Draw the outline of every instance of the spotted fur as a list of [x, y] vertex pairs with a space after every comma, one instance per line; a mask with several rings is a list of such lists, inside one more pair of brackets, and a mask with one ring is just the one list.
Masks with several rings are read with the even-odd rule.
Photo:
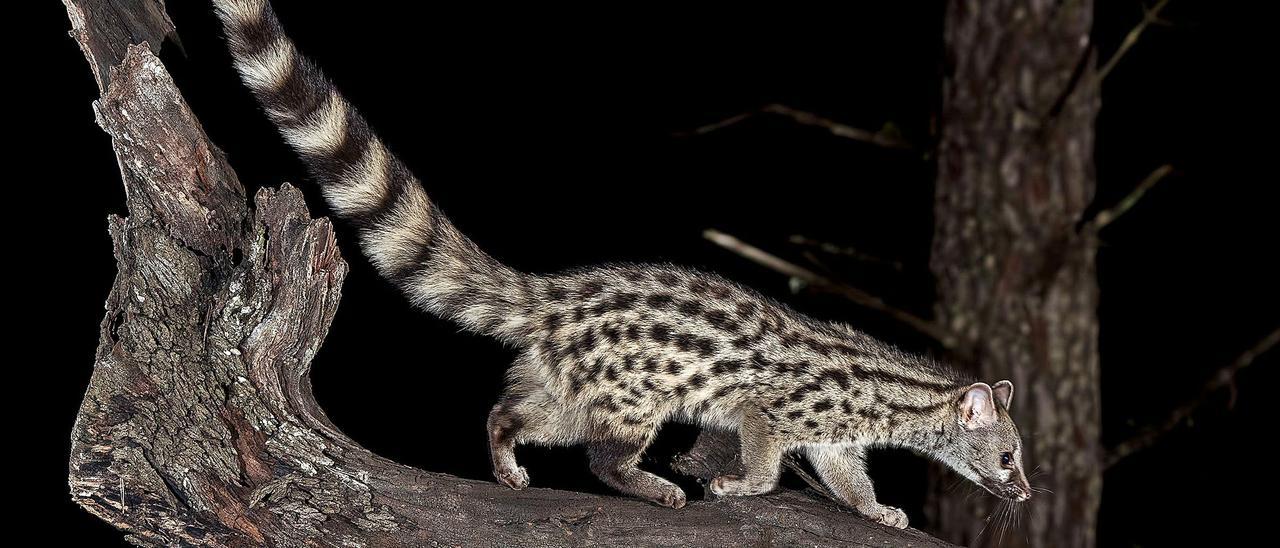
[[[806, 451], [822, 479], [849, 505], [886, 524], [906, 526], [902, 512], [877, 504], [862, 462], [865, 448], [876, 445], [906, 446], [940, 458], [1000, 495], [1023, 495], [1019, 439], [1007, 412], [1008, 398], [994, 406], [995, 394], [1003, 395], [1007, 381], [993, 387], [971, 381], [923, 357], [907, 354], [842, 324], [814, 320], [719, 276], [669, 265], [610, 265], [551, 275], [533, 275], [513, 270], [488, 256], [456, 229], [427, 196], [421, 184], [371, 131], [367, 123], [287, 37], [267, 0], [214, 0], [239, 72], [287, 141], [303, 159], [335, 214], [358, 227], [362, 249], [380, 273], [397, 284], [416, 305], [476, 332], [498, 337], [519, 351], [508, 373], [508, 386], [490, 415], [488, 427], [494, 476], [511, 488], [525, 488], [529, 477], [512, 452], [516, 444], [587, 444], [593, 472], [616, 489], [667, 506], [682, 507], [686, 495], [671, 482], [638, 468], [639, 459], [662, 423], [673, 420], [740, 432], [746, 476], [716, 478], [710, 490], [723, 495], [757, 494], [775, 487], [782, 454], [794, 450]], [[1005, 450], [1019, 452], [1016, 467], [991, 467]]]

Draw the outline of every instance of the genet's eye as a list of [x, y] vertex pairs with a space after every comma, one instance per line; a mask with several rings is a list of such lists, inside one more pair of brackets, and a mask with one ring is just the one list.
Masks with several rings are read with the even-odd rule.
[[1002, 452], [1000, 455], [1000, 460], [1002, 465], [1006, 467], [1011, 467], [1013, 464], [1013, 456], [1011, 452]]

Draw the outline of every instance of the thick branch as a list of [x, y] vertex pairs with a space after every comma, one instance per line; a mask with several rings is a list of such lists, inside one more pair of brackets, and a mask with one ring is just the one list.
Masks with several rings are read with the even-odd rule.
[[956, 337], [941, 326], [910, 313], [885, 303], [882, 299], [855, 287], [840, 283], [759, 249], [732, 236], [716, 230], [709, 229], [704, 231], [703, 236], [715, 244], [761, 265], [793, 278], [801, 280], [812, 287], [839, 295], [857, 304], [882, 312], [913, 329], [934, 339], [947, 348], [956, 349], [958, 342]]
[[1116, 445], [1110, 450], [1106, 459], [1105, 466], [1109, 468], [1135, 453], [1154, 445], [1166, 434], [1172, 431], [1189, 418], [1215, 393], [1225, 388], [1229, 389], [1231, 393], [1230, 405], [1235, 401], [1235, 380], [1240, 371], [1250, 366], [1258, 356], [1267, 352], [1280, 342], [1280, 329], [1276, 329], [1238, 357], [1228, 365], [1218, 370], [1194, 397], [1172, 410], [1168, 416], [1161, 422], [1130, 439]]
[[107, 301], [93, 375], [73, 429], [68, 481], [74, 501], [142, 544], [236, 546], [448, 546], [669, 545], [945, 546], [919, 532], [894, 530], [869, 522], [831, 503], [796, 492], [692, 503], [678, 512], [631, 499], [533, 488], [518, 493], [489, 481], [468, 480], [409, 468], [371, 454], [339, 431], [316, 404], [310, 388], [310, 366], [336, 312], [346, 268], [327, 220], [310, 218], [300, 192], [289, 186], [260, 192], [249, 208], [244, 190], [220, 152], [208, 139], [159, 60], [145, 45], [121, 47], [164, 21], [157, 1], [141, 12], [133, 1], [66, 0], [78, 40], [95, 72], [99, 66], [102, 97], [95, 105], [98, 123], [112, 137], [126, 191], [129, 217], [111, 217], [109, 225], [119, 272]]
[[174, 35], [175, 29], [165, 10], [163, 0], [114, 0], [109, 2], [72, 0], [63, 0], [72, 24], [71, 36], [76, 39], [89, 63], [100, 90], [105, 91], [110, 80], [110, 69], [120, 63], [124, 58], [130, 45], [147, 43], [157, 53], [165, 38]]

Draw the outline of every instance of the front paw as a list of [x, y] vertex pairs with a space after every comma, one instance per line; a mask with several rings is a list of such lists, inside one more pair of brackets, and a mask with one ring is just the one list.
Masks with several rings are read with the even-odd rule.
[[905, 529], [908, 525], [908, 518], [904, 511], [899, 508], [878, 504], [873, 506], [859, 509], [862, 514], [876, 522], [884, 525], [900, 529]]
[[521, 490], [528, 486], [529, 482], [529, 477], [526, 470], [522, 465], [513, 469], [494, 469], [495, 478], [501, 483], [514, 490]]
[[670, 485], [668, 488], [662, 489], [658, 495], [650, 500], [657, 505], [677, 509], [683, 508], [686, 504], [687, 500], [686, 495], [682, 489], [674, 485]]

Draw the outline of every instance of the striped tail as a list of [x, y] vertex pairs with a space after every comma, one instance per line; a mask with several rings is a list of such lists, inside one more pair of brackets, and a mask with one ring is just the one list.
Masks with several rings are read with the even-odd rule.
[[285, 34], [268, 0], [213, 0], [225, 28], [236, 69], [288, 143], [300, 155], [334, 213], [357, 226], [363, 250], [380, 273], [401, 287], [414, 303], [431, 312], [456, 321], [471, 330], [515, 342], [528, 332], [531, 278], [495, 261], [459, 232], [429, 199], [420, 183], [371, 131], [365, 119], [357, 113], [309, 58], [303, 57]]

